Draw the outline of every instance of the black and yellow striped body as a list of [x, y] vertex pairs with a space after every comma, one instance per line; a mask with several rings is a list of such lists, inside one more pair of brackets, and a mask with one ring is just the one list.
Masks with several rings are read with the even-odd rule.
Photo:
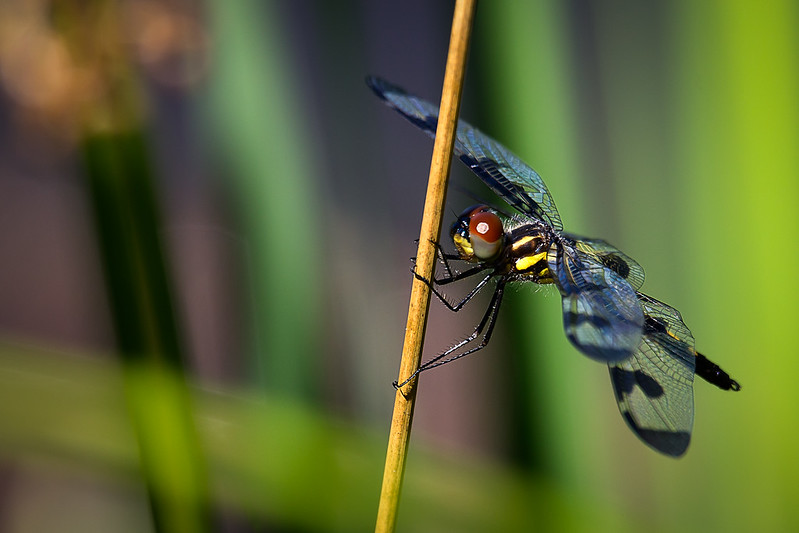
[[548, 284], [554, 282], [547, 259], [552, 239], [552, 235], [539, 225], [525, 224], [509, 231], [506, 237], [508, 244], [503, 258], [506, 262], [508, 275], [517, 280], [533, 281], [540, 284]]

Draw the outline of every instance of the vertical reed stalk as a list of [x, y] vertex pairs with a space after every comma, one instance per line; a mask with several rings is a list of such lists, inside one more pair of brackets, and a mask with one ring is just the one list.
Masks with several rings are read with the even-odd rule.
[[[475, 0], [458, 0], [455, 6], [452, 29], [441, 100], [439, 116], [417, 253], [416, 267], [419, 274], [428, 280], [432, 278], [436, 253], [432, 242], [437, 242], [439, 237], [456, 127], [465, 70], [468, 47], [475, 7]], [[418, 379], [414, 379], [396, 393], [375, 532], [385, 533], [395, 531], [401, 489], [407, 454]], [[430, 298], [430, 292], [426, 284], [414, 278], [413, 282], [398, 382], [402, 383], [419, 367]]]

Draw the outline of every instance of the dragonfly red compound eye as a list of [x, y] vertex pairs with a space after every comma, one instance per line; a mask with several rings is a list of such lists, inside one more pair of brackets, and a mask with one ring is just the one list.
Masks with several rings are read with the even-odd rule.
[[470, 218], [469, 225], [469, 234], [476, 257], [482, 260], [488, 260], [497, 256], [503, 246], [503, 242], [504, 230], [502, 222], [498, 215], [491, 211], [482, 207], [475, 210]]

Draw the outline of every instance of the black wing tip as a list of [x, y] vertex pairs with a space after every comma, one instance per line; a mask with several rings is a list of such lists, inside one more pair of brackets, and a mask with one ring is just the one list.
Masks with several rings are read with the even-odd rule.
[[691, 431], [671, 431], [647, 429], [640, 426], [630, 413], [626, 411], [622, 411], [622, 416], [630, 429], [646, 444], [653, 449], [664, 455], [675, 458], [679, 458], [685, 454], [689, 446], [691, 438]]
[[365, 83], [376, 95], [385, 100], [388, 93], [396, 93], [406, 95], [407, 93], [401, 88], [377, 76], [367, 75], [365, 78]]
[[678, 459], [684, 456], [688, 448], [689, 442], [687, 442], [683, 445], [680, 445], [674, 449], [666, 448], [662, 448], [656, 445], [651, 443], [647, 443], [650, 447], [664, 455], [671, 458]]
[[394, 109], [424, 132], [431, 137], [435, 137], [438, 117], [438, 108], [426, 101], [409, 94], [403, 89], [381, 78], [374, 76], [367, 76], [365, 80], [367, 85], [385, 104]]

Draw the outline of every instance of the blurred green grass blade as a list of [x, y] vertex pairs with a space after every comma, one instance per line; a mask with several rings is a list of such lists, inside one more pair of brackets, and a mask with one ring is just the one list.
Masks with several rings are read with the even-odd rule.
[[[192, 396], [202, 442], [209, 455], [212, 492], [216, 508], [250, 517], [252, 523], [295, 531], [348, 532], [373, 529], [375, 496], [379, 488], [384, 449], [382, 431], [371, 431], [340, 421], [274, 395], [252, 394], [240, 390], [222, 394], [195, 389]], [[102, 487], [129, 487], [139, 467], [135, 441], [125, 421], [122, 368], [104, 358], [90, 358], [5, 345], [0, 349], [0, 458], [23, 471], [45, 462], [49, 471], [95, 480]], [[416, 532], [458, 531], [462, 533], [492, 531], [595, 531], [611, 524], [627, 523], [613, 511], [573, 493], [517, 475], [500, 466], [488, 464], [473, 457], [444, 455], [420, 444], [412, 453], [403, 491], [405, 499], [400, 519], [403, 529]], [[160, 372], [142, 367], [138, 379], [148, 384], [152, 403], [173, 394], [174, 388]], [[135, 498], [130, 505], [142, 505]]]
[[294, 74], [288, 66], [287, 38], [276, 3], [245, 0], [233, 2], [210, 2], [208, 8], [214, 43], [214, 71], [208, 99], [211, 141], [216, 148], [225, 182], [232, 192], [235, 211], [249, 244], [246, 290], [251, 290], [253, 312], [251, 365], [256, 381], [270, 390], [296, 397], [314, 397], [321, 375], [318, 355], [321, 308], [321, 271], [326, 267], [321, 237], [324, 227], [315, 190], [315, 148], [302, 126], [307, 117], [299, 104]]
[[121, 12], [117, 3], [105, 0], [88, 3], [62, 1], [52, 6], [51, 17], [79, 70], [94, 81], [92, 97], [76, 100], [79, 137], [78, 142], [99, 248], [99, 252], [119, 355], [123, 362], [127, 408], [135, 432], [154, 525], [159, 532], [200, 532], [210, 530], [211, 524], [205, 471], [184, 380], [184, 355], [179, 327], [175, 314], [169, 273], [159, 236], [161, 222], [150, 158], [145, 139], [144, 105], [125, 39]]
[[[580, 192], [580, 160], [575, 128], [577, 114], [571, 75], [572, 53], [569, 40], [566, 4], [550, 1], [531, 3], [501, 1], [482, 6], [477, 18], [477, 36], [484, 34], [488, 37], [475, 44], [475, 50], [482, 48], [479, 77], [488, 82], [483, 91], [486, 115], [496, 121], [482, 127], [539, 172], [547, 184], [567, 229], [578, 232], [585, 224], [583, 209], [585, 202]], [[564, 394], [563, 389], [579, 382], [579, 390], [590, 394], [590, 381], [580, 373], [591, 369], [565, 340], [558, 295], [554, 294], [521, 296], [507, 300], [503, 316], [512, 338], [509, 349], [516, 352], [524, 369], [516, 373], [522, 400], [528, 404], [527, 413], [522, 415], [533, 421], [527, 435], [522, 435], [520, 444], [539, 456], [525, 459], [533, 468], [582, 483], [590, 469], [588, 455], [576, 447], [591, 424], [585, 419], [589, 415], [577, 407], [581, 399], [578, 393]]]
[[[682, 282], [685, 274], [673, 266], [675, 249], [662, 243], [682, 238], [691, 231], [690, 217], [674, 216], [681, 210], [683, 191], [676, 185], [673, 134], [674, 109], [670, 91], [673, 86], [673, 72], [665, 65], [670, 4], [643, 2], [631, 4], [629, 9], [620, 9], [612, 2], [594, 7], [584, 24], [594, 27], [593, 39], [587, 40], [581, 54], [597, 60], [597, 69], [584, 69], [581, 73], [589, 86], [582, 91], [591, 94], [591, 109], [585, 123], [591, 134], [591, 143], [585, 143], [590, 164], [586, 165], [586, 181], [596, 182], [594, 189], [605, 190], [592, 198], [589, 207], [593, 213], [596, 225], [591, 234], [608, 240], [638, 260], [648, 274], [643, 291], [678, 305], [675, 297], [683, 296], [689, 290]], [[591, 117], [598, 123], [590, 128]]]
[[[730, 476], [723, 467], [735, 468], [734, 477], [757, 490], [740, 490], [736, 483], [720, 484], [709, 502], [704, 502], [698, 516], [714, 516], [713, 529], [780, 531], [796, 530], [799, 525], [795, 506], [799, 468], [796, 451], [796, 378], [799, 368], [794, 339], [799, 282], [795, 274], [799, 256], [795, 233], [799, 223], [799, 153], [796, 148], [799, 129], [799, 74], [796, 43], [799, 8], [795, 2], [779, 1], [755, 4], [737, 1], [703, 3], [679, 2], [676, 13], [681, 32], [674, 42], [679, 76], [677, 80], [680, 183], [684, 193], [684, 212], [691, 214], [692, 236], [682, 253], [697, 265], [684, 280], [693, 290], [691, 323], [702, 348], [742, 383], [741, 397], [733, 400], [706, 394], [697, 419], [710, 426], [702, 437], [714, 441], [715, 468], [707, 477]], [[745, 448], [756, 453], [735, 454]], [[729, 447], [729, 439], [736, 440], [737, 447]], [[734, 400], [736, 409], [725, 407]]]
[[137, 361], [148, 358], [162, 359], [174, 368], [182, 368], [184, 361], [174, 314], [174, 307], [159, 235], [160, 223], [146, 142], [140, 130], [88, 134], [83, 141], [83, 155], [104, 265], [114, 325], [123, 358]]
[[137, 436], [155, 524], [158, 531], [207, 531], [210, 525], [205, 474], [182, 374], [184, 365], [165, 262], [158, 235], [159, 219], [145, 142], [141, 130], [87, 133], [83, 143], [83, 150], [109, 300], [120, 353], [124, 363], [128, 407]]

